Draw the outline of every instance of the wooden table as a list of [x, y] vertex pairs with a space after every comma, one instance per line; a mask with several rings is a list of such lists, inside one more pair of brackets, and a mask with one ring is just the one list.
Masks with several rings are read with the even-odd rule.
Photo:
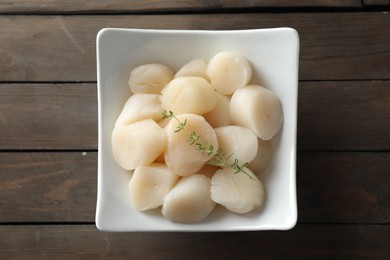
[[[109, 1], [1, 0], [0, 8], [0, 258], [83, 258], [108, 257], [173, 259], [214, 257], [273, 258], [307, 257], [311, 259], [326, 258], [348, 259], [358, 257], [373, 259], [390, 259], [390, 16], [390, 0], [377, 0], [309, 1], [280, 1], [276, 0], [258, 1], [156, 1]], [[205, 233], [102, 233], [97, 230], [94, 223], [97, 179], [97, 108], [95, 39], [98, 31], [105, 27], [182, 29], [242, 29], [275, 27], [291, 26], [299, 31], [301, 44], [299, 76], [299, 103], [297, 181], [299, 218], [296, 227], [289, 231]]]

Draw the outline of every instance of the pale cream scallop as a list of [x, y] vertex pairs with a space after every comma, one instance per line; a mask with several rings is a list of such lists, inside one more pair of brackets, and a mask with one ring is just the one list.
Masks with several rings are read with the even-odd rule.
[[217, 172], [211, 179], [211, 199], [215, 202], [223, 206], [234, 213], [243, 214], [247, 213], [261, 206], [264, 200], [265, 192], [262, 182], [248, 169], [244, 167], [244, 170], [248, 175], [242, 172], [236, 173], [230, 166]]
[[130, 199], [132, 205], [136, 210], [142, 211], [151, 209], [156, 208], [162, 205], [165, 196], [171, 189], [175, 184], [179, 178], [179, 176], [173, 173], [165, 164], [161, 163], [155, 163], [148, 166], [141, 166], [136, 168], [131, 179], [129, 183], [129, 187]]
[[214, 109], [204, 115], [205, 118], [213, 128], [232, 124], [231, 123], [229, 111], [230, 98], [227, 96], [216, 92], [216, 105]]
[[217, 138], [214, 130], [206, 121], [202, 116], [191, 114], [180, 114], [175, 117], [182, 123], [186, 122], [185, 129], [177, 132], [176, 131], [179, 124], [175, 119], [171, 119], [167, 126], [164, 128], [167, 138], [167, 145], [164, 154], [165, 161], [175, 174], [182, 176], [187, 176], [193, 174], [202, 168], [203, 166], [210, 158], [206, 153], [201, 153], [197, 148], [195, 144], [191, 145], [188, 143], [189, 133], [194, 132], [200, 136], [199, 142], [206, 142], [217, 150], [218, 146]]
[[130, 72], [130, 76], [128, 82], [131, 92], [135, 94], [136, 93], [153, 94], [159, 94], [164, 87], [168, 83], [172, 80], [174, 76], [174, 72], [170, 68], [165, 65], [156, 63], [146, 64], [135, 68]]
[[125, 125], [119, 125], [115, 127], [112, 133], [112, 149], [114, 157], [121, 167], [127, 170], [132, 170], [140, 166], [151, 164], [165, 149], [167, 139], [164, 131], [153, 119], [148, 119]]
[[250, 162], [254, 159], [257, 153], [258, 149], [258, 144], [256, 135], [249, 129], [241, 126], [231, 125], [220, 127], [215, 129], [219, 146], [223, 153], [229, 158], [227, 161], [228, 165], [233, 164], [235, 159], [239, 161], [237, 162], [241, 165], [245, 163]]
[[272, 160], [273, 154], [273, 150], [270, 141], [265, 141], [259, 138], [258, 139], [258, 151], [256, 157], [249, 163], [248, 168], [250, 169], [257, 175], [261, 174], [262, 172], [268, 168]]
[[218, 92], [222, 94], [226, 94], [230, 95], [236, 90], [243, 87], [248, 84], [252, 76], [252, 68], [249, 62], [245, 57], [238, 53], [232, 52], [220, 52], [211, 58], [208, 65], [207, 74], [210, 79], [212, 85]]
[[212, 110], [216, 105], [216, 95], [214, 90], [210, 84], [204, 79], [200, 77], [179, 77], [171, 81], [162, 91], [161, 101], [163, 109], [174, 112], [174, 114], [190, 113], [202, 115]]
[[204, 220], [214, 209], [216, 204], [210, 199], [210, 178], [199, 174], [195, 174], [193, 175], [181, 178], [165, 197], [162, 208], [162, 213], [164, 217], [174, 222], [183, 223], [195, 223]]
[[250, 129], [260, 138], [264, 140], [269, 140], [277, 134], [281, 127], [282, 123], [282, 109], [278, 97], [271, 91], [261, 86], [255, 85], [249, 85], [237, 90], [231, 97], [229, 109], [230, 116], [232, 123], [246, 127]]
[[207, 63], [202, 59], [194, 59], [182, 66], [177, 72], [174, 77], [177, 78], [177, 77], [190, 76], [194, 76], [201, 77], [209, 81], [209, 79], [207, 75]]
[[132, 94], [126, 102], [116, 122], [116, 125], [123, 124], [121, 125], [127, 124], [146, 119], [152, 119], [158, 121], [162, 119], [162, 115], [163, 111], [160, 100], [160, 95], [156, 94]]

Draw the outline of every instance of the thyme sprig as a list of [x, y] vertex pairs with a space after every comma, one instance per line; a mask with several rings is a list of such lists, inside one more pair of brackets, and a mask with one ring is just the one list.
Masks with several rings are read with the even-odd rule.
[[[173, 132], [178, 132], [183, 131], [187, 133], [188, 137], [187, 142], [191, 145], [195, 145], [197, 150], [201, 152], [202, 154], [206, 154], [211, 157], [207, 164], [219, 167], [220, 168], [225, 168], [227, 165], [227, 161], [231, 158], [233, 154], [226, 156], [221, 149], [216, 149], [212, 144], [208, 144], [207, 139], [203, 142], [200, 141], [200, 135], [197, 135], [195, 131], [190, 132], [186, 129], [187, 119], [182, 122], [176, 117], [172, 111], [168, 111], [164, 110], [162, 114], [163, 115], [163, 119], [168, 118], [172, 118], [176, 120], [178, 124], [176, 130]], [[230, 166], [234, 171], [235, 175], [236, 174], [241, 172], [245, 174], [252, 179], [254, 178], [248, 174], [244, 169], [248, 164], [248, 162], [244, 163], [245, 164], [240, 165], [238, 159], [234, 158], [234, 162]]]

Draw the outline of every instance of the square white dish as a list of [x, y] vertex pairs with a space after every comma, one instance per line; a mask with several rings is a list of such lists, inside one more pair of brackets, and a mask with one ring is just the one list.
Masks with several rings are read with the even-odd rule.
[[[297, 219], [296, 184], [296, 146], [299, 40], [298, 33], [292, 28], [282, 28], [227, 31], [157, 30], [107, 28], [100, 31], [97, 36], [98, 115], [99, 124], [98, 165], [98, 190], [96, 214], [96, 225], [99, 230], [124, 232], [135, 231], [239, 231], [262, 230], [286, 230], [295, 226]], [[206, 61], [220, 51], [236, 51], [249, 59], [253, 69], [254, 82], [270, 89], [279, 97], [283, 112], [283, 123], [281, 131], [273, 140], [274, 156], [270, 167], [259, 176], [266, 188], [266, 201], [262, 208], [244, 215], [232, 214], [220, 206], [203, 222], [192, 224], [177, 224], [166, 219], [156, 210], [149, 212], [139, 212], [131, 207], [129, 199], [128, 186], [131, 176], [115, 162], [111, 148], [111, 135], [116, 119], [123, 107], [124, 103], [131, 94], [127, 83], [130, 70], [137, 66], [148, 63], [163, 63], [176, 70], [192, 59], [202, 58]]]

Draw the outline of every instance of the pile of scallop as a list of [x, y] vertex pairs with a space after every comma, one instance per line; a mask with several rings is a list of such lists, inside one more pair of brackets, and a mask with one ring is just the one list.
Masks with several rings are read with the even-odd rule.
[[190, 61], [174, 73], [172, 69], [162, 64], [145, 64], [131, 70], [128, 83], [132, 94], [125, 103], [122, 111], [117, 119], [112, 135], [112, 150], [117, 163], [132, 174], [129, 186], [131, 206], [140, 211], [145, 211], [161, 207], [162, 216], [174, 222], [193, 223], [206, 219], [218, 204], [237, 214], [244, 214], [262, 206], [265, 196], [265, 189], [258, 176], [268, 167], [272, 157], [270, 141], [280, 130], [282, 123], [282, 110], [278, 97], [265, 87], [251, 83], [252, 68], [246, 57], [234, 52], [220, 52], [211, 58], [208, 63], [201, 59], [195, 59]]

